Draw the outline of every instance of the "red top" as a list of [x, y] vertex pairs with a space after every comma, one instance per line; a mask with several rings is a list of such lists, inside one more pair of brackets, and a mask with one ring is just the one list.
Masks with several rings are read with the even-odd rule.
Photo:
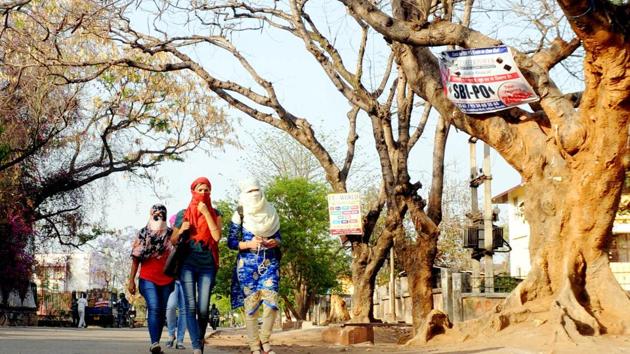
[[159, 286], [169, 285], [174, 279], [164, 274], [163, 270], [167, 259], [170, 252], [166, 251], [159, 258], [155, 257], [151, 257], [141, 262], [139, 278], [145, 280], [150, 281]]

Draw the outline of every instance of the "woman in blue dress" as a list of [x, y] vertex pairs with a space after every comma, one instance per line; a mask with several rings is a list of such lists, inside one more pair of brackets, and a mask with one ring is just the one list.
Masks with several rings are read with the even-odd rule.
[[[245, 307], [245, 321], [250, 349], [253, 354], [276, 354], [271, 350], [270, 337], [278, 310], [278, 299], [280, 255], [279, 247], [281, 242], [279, 228], [279, 218], [275, 209], [266, 199], [257, 180], [248, 178], [240, 183], [241, 193], [239, 199], [239, 205], [232, 218], [229, 230], [228, 243], [229, 248], [239, 252], [233, 274], [231, 300], [233, 308]], [[262, 323], [259, 331], [258, 324], [258, 309], [263, 306]]]

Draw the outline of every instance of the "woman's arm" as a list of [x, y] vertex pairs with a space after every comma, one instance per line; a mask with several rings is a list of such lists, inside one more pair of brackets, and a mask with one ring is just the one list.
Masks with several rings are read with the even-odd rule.
[[[208, 226], [209, 225], [211, 230], [211, 234], [214, 239], [214, 240], [218, 242], [222, 235], [222, 218], [221, 216], [217, 216], [217, 220], [215, 225], [216, 227], [217, 228], [213, 229], [209, 222]], [[208, 216], [206, 216], [206, 221], [208, 218]], [[211, 216], [210, 219], [212, 219]]]
[[234, 250], [238, 250], [240, 249], [239, 244], [239, 236], [241, 227], [240, 224], [237, 224], [233, 221], [229, 223], [228, 234], [227, 244], [229, 249]]
[[172, 244], [176, 246], [179, 241], [180, 237], [183, 232], [189, 229], [190, 225], [188, 221], [184, 221], [181, 226], [180, 228], [173, 226], [173, 231], [170, 239]]
[[128, 285], [127, 289], [131, 295], [135, 295], [136, 291], [135, 277], [140, 263], [139, 259], [135, 257], [132, 257], [132, 263], [130, 272], [128, 280]]
[[219, 216], [217, 217], [217, 221], [214, 220], [209, 210], [209, 206], [207, 206], [202, 202], [200, 202], [197, 208], [199, 212], [201, 212], [205, 219], [210, 230], [212, 236], [214, 240], [218, 242], [221, 237], [221, 217]]

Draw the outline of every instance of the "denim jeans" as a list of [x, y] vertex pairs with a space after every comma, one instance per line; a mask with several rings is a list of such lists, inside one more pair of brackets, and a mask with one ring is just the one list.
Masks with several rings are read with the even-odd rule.
[[167, 300], [173, 288], [173, 283], [163, 286], [159, 286], [150, 281], [143, 279], [139, 279], [139, 287], [140, 293], [145, 299], [147, 306], [147, 316], [149, 333], [151, 338], [151, 343], [159, 343], [164, 325], [165, 321]]
[[[166, 311], [166, 315], [168, 331], [170, 337], [175, 337], [175, 330], [177, 327], [177, 343], [183, 343], [186, 328], [185, 301], [183, 290], [179, 281], [175, 281], [174, 289], [168, 299]], [[179, 314], [177, 314], [177, 310], [179, 310]]]
[[183, 290], [185, 301], [186, 317], [189, 334], [190, 335], [193, 349], [202, 349], [209, 316], [209, 304], [211, 291], [215, 284], [216, 271], [215, 267], [206, 267], [202, 268], [194, 266], [188, 264], [184, 264], [180, 274], [180, 282]]

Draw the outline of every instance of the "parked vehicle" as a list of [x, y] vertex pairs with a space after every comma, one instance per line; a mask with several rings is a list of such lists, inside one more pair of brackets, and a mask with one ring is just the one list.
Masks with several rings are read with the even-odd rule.
[[130, 329], [131, 328], [135, 328], [135, 324], [136, 312], [135, 308], [132, 305], [130, 309], [127, 313], [127, 316]]

